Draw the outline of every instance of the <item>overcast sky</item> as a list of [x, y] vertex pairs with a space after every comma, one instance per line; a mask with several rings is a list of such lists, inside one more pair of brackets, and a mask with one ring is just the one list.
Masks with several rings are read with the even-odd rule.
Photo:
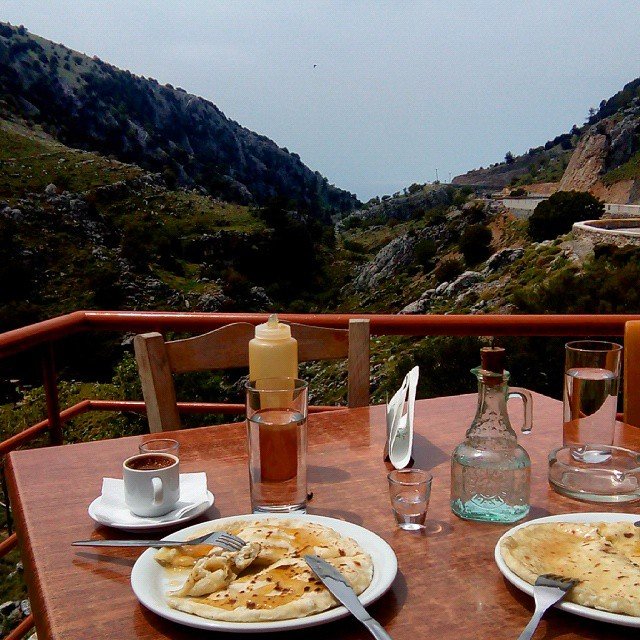
[[503, 159], [507, 150], [519, 154], [584, 122], [588, 111], [640, 74], [640, 7], [635, 0], [428, 1], [324, 0], [0, 0], [0, 20], [25, 25], [30, 31], [139, 74], [178, 86], [212, 101], [229, 117], [299, 154], [307, 165], [327, 176], [332, 183], [356, 193], [362, 200], [396, 191], [415, 182], [434, 181], [437, 169], [441, 180]]

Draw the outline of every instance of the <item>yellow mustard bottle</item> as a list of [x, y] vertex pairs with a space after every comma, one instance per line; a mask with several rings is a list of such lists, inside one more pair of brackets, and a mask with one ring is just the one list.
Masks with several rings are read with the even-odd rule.
[[298, 378], [298, 347], [297, 340], [291, 336], [291, 330], [289, 326], [283, 323], [279, 322], [276, 314], [272, 314], [266, 323], [257, 325], [255, 329], [255, 337], [249, 341], [249, 380], [253, 381], [265, 378], [279, 378], [283, 377]]

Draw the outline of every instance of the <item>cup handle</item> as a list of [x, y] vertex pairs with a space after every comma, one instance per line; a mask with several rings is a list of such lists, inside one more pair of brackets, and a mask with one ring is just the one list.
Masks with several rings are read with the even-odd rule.
[[524, 422], [522, 428], [522, 433], [527, 434], [531, 432], [533, 424], [533, 403], [531, 394], [527, 389], [512, 387], [509, 391], [507, 399], [518, 397], [522, 399], [524, 407]]
[[163, 491], [163, 483], [161, 479], [155, 476], [152, 480], [153, 491], [154, 495], [153, 504], [156, 505], [162, 504], [164, 498]]

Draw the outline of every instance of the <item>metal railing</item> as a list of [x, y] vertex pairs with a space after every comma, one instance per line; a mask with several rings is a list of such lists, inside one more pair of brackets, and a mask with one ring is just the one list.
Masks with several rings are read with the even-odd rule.
[[[54, 344], [61, 339], [81, 333], [97, 331], [124, 332], [203, 332], [212, 330], [233, 322], [246, 322], [257, 324], [267, 321], [268, 313], [216, 313], [109, 311], [79, 311], [0, 334], [0, 359], [36, 349], [40, 352], [47, 413], [46, 419], [1, 442], [0, 457], [41, 435], [48, 432], [50, 444], [63, 444], [63, 423], [87, 411], [124, 411], [145, 413], [145, 404], [139, 400], [100, 400], [88, 399], [61, 410], [59, 404], [54, 352]], [[350, 318], [366, 318], [370, 320], [371, 335], [394, 335], [417, 336], [437, 335], [462, 336], [623, 336], [625, 321], [640, 319], [640, 315], [431, 315], [299, 314], [281, 314], [281, 320], [331, 328], [347, 328]], [[201, 414], [210, 413], [241, 414], [244, 405], [212, 403], [178, 403], [181, 413]], [[338, 407], [315, 407], [316, 410], [330, 410]]]
[[[233, 322], [263, 323], [269, 316], [265, 313], [227, 313], [104, 311], [78, 311], [0, 334], [0, 359], [34, 350], [40, 351], [47, 418], [0, 442], [0, 462], [6, 454], [44, 434], [48, 434], [50, 444], [55, 445], [63, 444], [63, 426], [65, 422], [88, 411], [146, 412], [144, 402], [137, 400], [105, 400], [87, 399], [60, 410], [54, 352], [54, 346], [57, 341], [80, 333], [100, 331], [135, 333], [151, 331], [168, 332], [206, 332]], [[411, 336], [445, 335], [452, 336], [623, 336], [625, 321], [640, 320], [640, 315], [400, 315], [358, 314], [280, 314], [283, 321], [333, 328], [347, 328], [350, 318], [369, 318], [371, 335], [378, 336], [398, 335]], [[212, 403], [178, 403], [179, 412], [189, 414], [221, 413], [236, 414], [244, 412], [244, 405]], [[33, 618], [29, 615], [7, 636], [7, 640], [18, 640], [33, 626]], [[16, 533], [11, 533], [0, 545], [0, 558], [17, 546]], [[315, 407], [314, 410], [334, 410], [341, 407]]]

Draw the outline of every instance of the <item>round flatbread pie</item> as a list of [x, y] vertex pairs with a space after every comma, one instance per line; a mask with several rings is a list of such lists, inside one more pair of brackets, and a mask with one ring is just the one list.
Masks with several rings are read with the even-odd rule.
[[632, 522], [588, 523], [555, 522], [525, 526], [503, 540], [500, 549], [502, 557], [509, 568], [522, 579], [533, 585], [539, 575], [554, 574], [580, 581], [567, 595], [566, 599], [581, 605], [615, 613], [640, 616], [640, 528], [634, 526]]
[[335, 607], [338, 603], [310, 569], [302, 557], [307, 554], [317, 555], [327, 560], [343, 574], [358, 595], [370, 585], [373, 575], [373, 564], [370, 556], [352, 539], [341, 535], [332, 529], [318, 524], [290, 519], [273, 518], [262, 520], [236, 521], [211, 530], [224, 530], [243, 539], [247, 544], [238, 552], [225, 551], [211, 545], [203, 545], [161, 549], [155, 557], [158, 562], [169, 569], [192, 567], [189, 576], [180, 588], [168, 594], [167, 603], [173, 608], [209, 619], [233, 622], [262, 622], [304, 617]]

